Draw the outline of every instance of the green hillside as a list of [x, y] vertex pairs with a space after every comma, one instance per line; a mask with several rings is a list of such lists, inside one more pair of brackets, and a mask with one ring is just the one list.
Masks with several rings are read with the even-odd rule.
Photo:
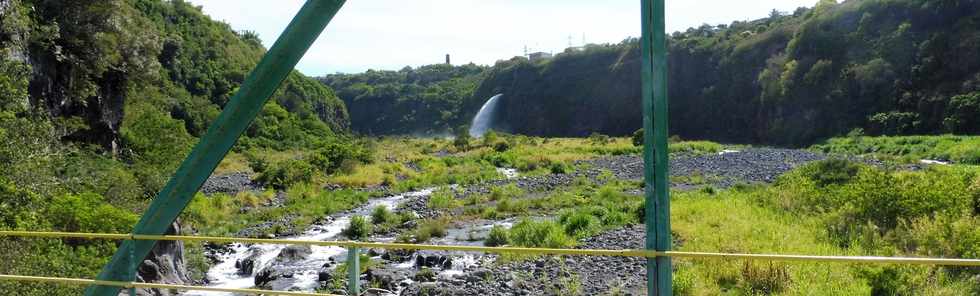
[[437, 64], [416, 68], [407, 67], [398, 71], [369, 71], [359, 74], [342, 74], [328, 75], [319, 79], [336, 90], [338, 94], [350, 109], [352, 130], [366, 134], [448, 134], [449, 130], [470, 119], [467, 110], [479, 105], [486, 99], [474, 98], [472, 94], [480, 82], [486, 67], [471, 64], [459, 66]]
[[[166, 181], [199, 137], [204, 133], [265, 51], [255, 33], [234, 31], [226, 24], [213, 21], [198, 8], [184, 1], [134, 0], [72, 1], [2, 0], [0, 4], [0, 197], [0, 229], [52, 230], [82, 232], [128, 232], [141, 210]], [[322, 147], [323, 143], [348, 142], [349, 119], [345, 107], [331, 89], [310, 78], [294, 71], [238, 144], [235, 151], [258, 149], [281, 150]], [[114, 242], [99, 241], [2, 239], [0, 243], [0, 273], [91, 278], [115, 250]], [[27, 295], [77, 295], [76, 290], [51, 286], [0, 282], [0, 291], [19, 291]]]
[[[976, 54], [980, 42], [980, 3], [973, 1], [878, 0], [851, 0], [838, 3], [823, 0], [814, 7], [788, 12], [773, 11], [768, 18], [715, 26], [705, 25], [669, 35], [669, 73], [671, 132], [685, 138], [711, 139], [731, 142], [802, 146], [859, 128], [872, 135], [925, 134], [980, 134], [980, 58]], [[483, 74], [478, 86], [463, 109], [447, 108], [441, 105], [401, 105], [400, 93], [374, 95], [385, 99], [364, 100], [372, 109], [351, 108], [352, 117], [377, 116], [374, 110], [385, 110], [383, 116], [401, 118], [417, 114], [444, 114], [456, 125], [466, 124], [487, 98], [503, 92], [498, 130], [542, 136], [586, 136], [594, 132], [612, 135], [628, 135], [640, 127], [640, 84], [638, 40], [631, 38], [617, 44], [590, 45], [568, 50], [551, 59], [532, 63], [522, 56], [499, 62]], [[405, 134], [406, 130], [354, 120], [352, 128], [378, 134]], [[392, 81], [361, 80], [360, 88], [390, 86]], [[340, 92], [340, 97], [350, 104], [362, 94]], [[341, 90], [349, 87], [327, 78], [329, 84]], [[379, 73], [368, 73], [344, 77], [372, 77]], [[395, 88], [413, 85], [404, 82]]]

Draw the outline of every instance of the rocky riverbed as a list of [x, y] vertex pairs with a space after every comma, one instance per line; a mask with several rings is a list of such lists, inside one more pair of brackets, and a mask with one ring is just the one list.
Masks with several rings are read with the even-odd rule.
[[[560, 295], [567, 289], [579, 289], [583, 295], [593, 295], [612, 291], [625, 295], [643, 295], [645, 260], [637, 258], [611, 257], [546, 257], [500, 264], [497, 255], [458, 252], [378, 250], [367, 251], [375, 264], [362, 275], [362, 281], [375, 288], [372, 293], [382, 295]], [[336, 284], [333, 269], [347, 257], [342, 249], [320, 250], [316, 248], [268, 247], [233, 245], [220, 250], [225, 253], [211, 256], [219, 258], [220, 269], [209, 272], [212, 284], [236, 282], [240, 285], [291, 290], [329, 289]], [[799, 150], [763, 148], [747, 148], [742, 150], [706, 155], [673, 157], [671, 164], [672, 186], [680, 190], [705, 186], [724, 188], [740, 183], [765, 183], [802, 164], [826, 158], [825, 155]], [[637, 154], [605, 157], [577, 162], [575, 170], [567, 174], [509, 178], [455, 189], [458, 198], [489, 192], [491, 187], [512, 184], [524, 190], [529, 197], [538, 196], [572, 184], [578, 178], [586, 178], [601, 184], [606, 174], [622, 180], [641, 180], [643, 175], [643, 161]], [[449, 226], [449, 235], [429, 243], [481, 245], [492, 225], [511, 226], [512, 220], [453, 221]], [[640, 248], [644, 239], [643, 225], [634, 225], [598, 234], [580, 241], [579, 248], [610, 249]], [[302, 232], [294, 229], [297, 238], [334, 239], [352, 214], [365, 215], [373, 204], [352, 211], [335, 215]], [[431, 191], [407, 194], [385, 204], [399, 212], [411, 211], [421, 217], [430, 218], [455, 213], [430, 208], [427, 204]], [[239, 176], [215, 179], [215, 185], [207, 187], [211, 192], [233, 192], [236, 186], [243, 188], [252, 185]], [[408, 226], [370, 237], [371, 241], [391, 241]], [[274, 224], [284, 221], [272, 221], [265, 224]]]

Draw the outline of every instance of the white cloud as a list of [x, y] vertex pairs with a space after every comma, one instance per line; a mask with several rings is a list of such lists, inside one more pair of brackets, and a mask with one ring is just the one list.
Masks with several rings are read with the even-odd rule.
[[[359, 72], [368, 69], [398, 69], [406, 65], [415, 66], [442, 62], [446, 53], [450, 54], [454, 64], [469, 63], [488, 64], [522, 54], [525, 44], [533, 51], [560, 51], [567, 47], [570, 36], [572, 45], [581, 45], [583, 37], [590, 43], [616, 43], [628, 37], [639, 35], [639, 0], [355, 0], [347, 2], [297, 67], [309, 76], [337, 72]], [[667, 0], [667, 25], [670, 32], [698, 26], [703, 23], [718, 24], [764, 17], [773, 9], [789, 12], [800, 6], [812, 6], [816, 0]], [[251, 30], [257, 32], [267, 46], [271, 46], [280, 32], [303, 4], [303, 0], [190, 0], [194, 4], [203, 6], [204, 12], [216, 19], [225, 21], [237, 30]]]

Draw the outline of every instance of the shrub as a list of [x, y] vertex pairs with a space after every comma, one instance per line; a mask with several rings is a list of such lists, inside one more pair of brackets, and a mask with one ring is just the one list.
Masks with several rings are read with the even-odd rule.
[[488, 207], [484, 208], [480, 216], [484, 219], [489, 219], [491, 220], [500, 218], [499, 217], [499, 215], [495, 207]]
[[495, 225], [491, 229], [486, 240], [485, 239], [484, 245], [492, 247], [497, 246], [501, 246], [509, 244], [508, 234], [508, 230], [503, 226]]
[[494, 145], [496, 141], [497, 143], [498, 137], [498, 136], [496, 132], [492, 130], [488, 130], [483, 136], [483, 145], [485, 146], [489, 146]]
[[606, 227], [613, 227], [626, 225], [634, 223], [634, 220], [632, 220], [630, 215], [626, 212], [620, 211], [611, 211], [605, 215], [601, 217], [602, 224]]
[[510, 149], [512, 147], [511, 146], [508, 142], [504, 141], [497, 141], [493, 146], [495, 151], [498, 152], [504, 152]]
[[453, 145], [460, 150], [464, 150], [468, 149], [470, 145], [471, 137], [468, 131], [469, 128], [466, 126], [461, 126], [456, 129], [454, 135]]
[[563, 226], [565, 233], [571, 236], [578, 237], [584, 237], [593, 233], [599, 228], [599, 222], [597, 218], [584, 210], [577, 210], [573, 211], [564, 211], [560, 216], [559, 221]]
[[333, 139], [320, 144], [309, 158], [309, 162], [319, 170], [327, 174], [331, 174], [339, 170], [349, 173], [353, 172], [354, 168], [358, 162], [369, 163], [373, 161], [372, 157], [373, 153], [362, 144], [349, 141], [343, 141], [339, 139]]
[[969, 141], [964, 141], [954, 146], [949, 149], [950, 160], [957, 163], [977, 165], [980, 165], [980, 139]]
[[459, 201], [455, 198], [454, 194], [451, 189], [447, 188], [443, 188], [439, 190], [432, 193], [428, 201], [428, 207], [435, 209], [444, 209], [451, 208], [455, 207], [459, 205]]
[[806, 166], [803, 171], [805, 176], [812, 180], [819, 186], [824, 187], [830, 185], [839, 185], [847, 182], [856, 176], [861, 166], [845, 159], [833, 158], [815, 162]]
[[314, 174], [314, 168], [307, 162], [299, 160], [286, 160], [276, 163], [260, 174], [256, 179], [260, 182], [278, 189], [283, 189], [298, 183], [306, 183], [311, 182]]
[[644, 129], [640, 129], [636, 130], [632, 135], [632, 142], [634, 146], [636, 146], [640, 147], [644, 145]]
[[980, 216], [980, 176], [976, 176], [973, 181], [970, 187], [969, 186], [969, 191], [972, 197], [974, 209], [974, 215]]
[[47, 211], [47, 216], [56, 229], [68, 232], [84, 232], [107, 233], [125, 232], [130, 230], [137, 220], [137, 216], [130, 212], [112, 206], [104, 202], [102, 196], [92, 193], [84, 193], [79, 195], [70, 194], [59, 196], [52, 199]]
[[513, 200], [509, 198], [504, 198], [498, 201], [496, 208], [497, 212], [512, 213], [522, 213], [526, 212], [529, 205], [525, 200]]
[[430, 237], [435, 237], [439, 238], [444, 237], [448, 234], [447, 225], [448, 227], [448, 221], [443, 219], [431, 219], [425, 221], [421, 223], [418, 229], [418, 233], [423, 234]]
[[608, 135], [600, 134], [602, 133], [593, 132], [589, 137], [590, 142], [591, 142], [596, 145], [604, 145], [609, 143], [611, 139]]
[[511, 243], [518, 246], [527, 247], [567, 248], [572, 246], [576, 243], [572, 238], [568, 237], [560, 225], [553, 221], [534, 221], [525, 218], [520, 221], [510, 229], [508, 238]]
[[771, 262], [765, 266], [758, 266], [755, 262], [747, 261], [743, 263], [741, 275], [743, 289], [747, 290], [750, 294], [757, 295], [768, 295], [775, 294], [781, 291], [790, 284], [792, 280], [787, 267], [783, 265], [777, 265]]
[[404, 233], [397, 238], [397, 241], [407, 243], [423, 243], [428, 241], [434, 237], [444, 237], [449, 234], [447, 228], [448, 224], [448, 221], [444, 219], [432, 219], [421, 222], [415, 230], [410, 233]]
[[371, 219], [372, 223], [377, 224], [384, 224], [390, 222], [394, 222], [397, 218], [385, 205], [380, 205], [375, 207], [372, 211], [371, 215]]
[[688, 141], [675, 143], [670, 144], [668, 148], [670, 153], [674, 153], [703, 154], [717, 153], [724, 149], [722, 145], [714, 142], [704, 141]]
[[0, 177], [0, 208], [0, 228], [7, 229], [21, 229], [35, 227], [41, 218], [37, 210], [40, 205], [40, 197], [36, 194], [19, 188], [14, 184]]
[[489, 198], [493, 201], [500, 200], [506, 198], [512, 198], [517, 197], [523, 194], [524, 192], [523, 190], [512, 183], [504, 186], [497, 186], [491, 187], [490, 192]]
[[356, 215], [351, 217], [348, 227], [343, 230], [342, 233], [349, 238], [353, 240], [358, 240], [366, 238], [371, 235], [372, 231], [372, 226], [364, 216], [358, 216]]
[[572, 170], [571, 166], [562, 162], [555, 162], [550, 165], [550, 170], [552, 174], [565, 174], [571, 172]]

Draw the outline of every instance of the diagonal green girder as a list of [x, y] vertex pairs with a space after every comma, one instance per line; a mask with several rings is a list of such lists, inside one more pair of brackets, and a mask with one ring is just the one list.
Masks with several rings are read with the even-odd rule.
[[[271, 95], [275, 92], [345, 2], [345, 0], [308, 0], [292, 20], [275, 43], [264, 56], [223, 110], [165, 186], [158, 194], [133, 230], [133, 234], [159, 235], [164, 234], [224, 157], [258, 114]], [[158, 241], [141, 240], [137, 241], [128, 240], [121, 244], [113, 257], [98, 276], [98, 280], [131, 281], [133, 276], [132, 268], [146, 257]], [[118, 296], [120, 287], [91, 286], [84, 291], [86, 296]]]
[[[645, 248], [658, 251], [669, 251], [671, 247], [670, 224], [670, 205], [668, 176], [669, 172], [668, 130], [667, 64], [666, 59], [667, 52], [665, 28], [665, 0], [641, 0], [642, 31], [641, 44], [642, 70], [642, 105], [643, 111], [644, 145], [645, 213], [646, 237]], [[672, 271], [670, 257], [661, 256], [647, 260], [647, 288], [649, 296], [672, 296]]]

